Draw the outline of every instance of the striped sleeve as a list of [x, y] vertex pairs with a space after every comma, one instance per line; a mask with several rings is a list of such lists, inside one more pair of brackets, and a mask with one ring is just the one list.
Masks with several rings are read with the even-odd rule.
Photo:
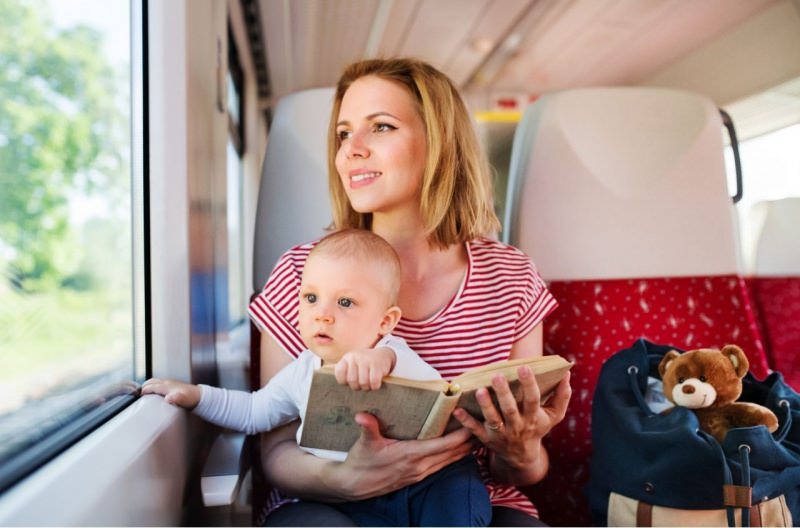
[[266, 332], [290, 355], [295, 358], [306, 348], [300, 336], [298, 324], [299, 290], [303, 266], [312, 246], [311, 244], [294, 248], [282, 256], [275, 266], [261, 293], [249, 304], [248, 311], [251, 319], [262, 332]]
[[515, 328], [514, 337], [515, 342], [523, 338], [557, 307], [557, 301], [547, 288], [543, 280], [532, 262], [528, 257], [525, 271], [521, 281], [524, 285], [523, 289], [524, 293], [520, 303], [519, 314]]

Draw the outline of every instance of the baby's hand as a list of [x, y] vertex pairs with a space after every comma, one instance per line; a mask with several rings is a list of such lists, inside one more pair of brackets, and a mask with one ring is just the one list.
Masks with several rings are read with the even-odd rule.
[[381, 347], [374, 349], [359, 350], [346, 353], [335, 366], [335, 375], [338, 382], [342, 384], [348, 384], [353, 390], [375, 390], [380, 388], [382, 379], [393, 370], [396, 359], [395, 351], [386, 347]]
[[190, 410], [197, 406], [200, 400], [201, 392], [200, 388], [196, 385], [181, 382], [173, 380], [153, 378], [146, 381], [143, 385], [141, 390], [142, 394], [159, 394], [164, 396], [166, 402]]

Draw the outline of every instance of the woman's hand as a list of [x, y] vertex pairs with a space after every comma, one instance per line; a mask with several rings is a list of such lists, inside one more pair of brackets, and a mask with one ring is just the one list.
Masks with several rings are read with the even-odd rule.
[[522, 366], [518, 370], [523, 395], [522, 402], [518, 405], [504, 376], [498, 374], [492, 378], [492, 387], [497, 397], [499, 409], [493, 404], [488, 388], [479, 389], [475, 394], [486, 421], [480, 422], [462, 409], [457, 409], [454, 414], [464, 427], [470, 431], [492, 452], [491, 467], [493, 476], [508, 483], [518, 485], [536, 483], [545, 476], [548, 466], [547, 455], [541, 444], [542, 438], [564, 418], [571, 393], [569, 372], [556, 388], [552, 396], [543, 405], [535, 377], [529, 366]]
[[270, 483], [290, 495], [310, 500], [320, 500], [328, 502], [347, 502], [376, 497], [407, 486], [420, 480], [469, 454], [478, 445], [469, 431], [463, 428], [436, 439], [400, 441], [385, 438], [380, 433], [377, 418], [367, 413], [358, 413], [355, 420], [362, 426], [362, 435], [349, 451], [346, 461], [339, 462], [317, 457], [299, 449], [296, 444], [292, 433], [297, 426], [288, 429], [284, 427], [267, 434], [266, 442], [262, 442], [262, 457], [264, 468]]
[[347, 459], [338, 470], [336, 482], [349, 496], [348, 500], [357, 500], [382, 495], [417, 482], [469, 454], [477, 445], [469, 431], [461, 429], [435, 439], [400, 441], [385, 438], [381, 435], [377, 418], [367, 413], [358, 413], [355, 418], [357, 423], [362, 427], [361, 436], [349, 451]]

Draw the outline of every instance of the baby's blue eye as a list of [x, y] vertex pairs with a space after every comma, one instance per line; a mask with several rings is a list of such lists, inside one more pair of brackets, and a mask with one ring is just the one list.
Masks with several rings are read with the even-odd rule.
[[315, 303], [317, 299], [317, 298], [316, 294], [306, 294], [304, 297], [307, 302], [311, 303]]
[[351, 299], [347, 298], [343, 298], [339, 299], [338, 304], [343, 307], [348, 308], [352, 306], [353, 302]]

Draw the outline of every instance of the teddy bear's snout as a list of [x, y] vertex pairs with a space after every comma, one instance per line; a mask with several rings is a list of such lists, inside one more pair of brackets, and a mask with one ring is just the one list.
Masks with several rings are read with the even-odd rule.
[[672, 401], [678, 405], [693, 409], [697, 409], [711, 406], [715, 402], [717, 395], [715, 388], [710, 383], [702, 382], [696, 378], [691, 378], [678, 385], [675, 385], [672, 390]]

